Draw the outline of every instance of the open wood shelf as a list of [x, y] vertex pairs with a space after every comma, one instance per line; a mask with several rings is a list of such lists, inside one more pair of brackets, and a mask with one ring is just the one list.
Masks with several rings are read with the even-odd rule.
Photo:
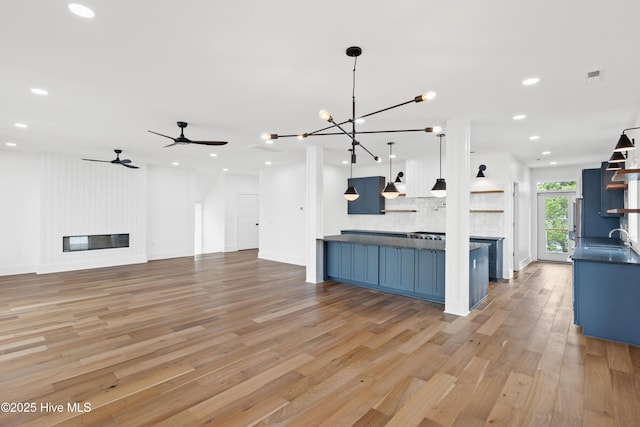
[[616, 171], [612, 179], [612, 181], [624, 181], [626, 182], [632, 180], [636, 180], [640, 179], [640, 169], [626, 169], [624, 170]]
[[636, 213], [640, 213], [640, 208], [632, 208], [634, 209], [628, 208], [616, 208], [618, 209], [613, 209], [607, 210], [607, 213], [619, 214]]
[[497, 210], [479, 209], [471, 209], [470, 212], [473, 213], [502, 213], [505, 211], [503, 210]]
[[504, 193], [504, 190], [476, 190], [469, 192], [472, 194], [481, 194], [498, 193]]
[[399, 209], [395, 210], [391, 209], [392, 210], [381, 210], [382, 213], [413, 213], [418, 211], [414, 209]]
[[606, 188], [608, 190], [625, 190], [628, 188], [628, 184], [626, 183], [621, 182], [619, 183], [612, 183], [607, 185]]

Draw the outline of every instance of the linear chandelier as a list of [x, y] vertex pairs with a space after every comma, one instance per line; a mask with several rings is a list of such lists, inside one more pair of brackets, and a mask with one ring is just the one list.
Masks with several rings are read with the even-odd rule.
[[[359, 146], [377, 162], [381, 162], [380, 156], [375, 155], [364, 146], [358, 139], [358, 135], [368, 134], [410, 132], [433, 132], [437, 133], [441, 131], [441, 127], [429, 127], [417, 129], [388, 130], [368, 131], [356, 131], [356, 125], [357, 121], [410, 103], [417, 103], [433, 99], [437, 94], [432, 91], [419, 95], [410, 100], [363, 115], [356, 117], [356, 105], [355, 90], [357, 58], [362, 54], [362, 49], [356, 46], [352, 46], [346, 49], [346, 55], [350, 57], [354, 58], [352, 100], [352, 118], [337, 123], [327, 110], [322, 110], [318, 113], [322, 119], [330, 123], [332, 125], [311, 132], [307, 132], [299, 134], [262, 134], [261, 138], [265, 140], [275, 140], [281, 138], [296, 137], [302, 140], [308, 137], [315, 136], [345, 135], [351, 139], [351, 163], [356, 164], [356, 147]], [[343, 125], [351, 123], [351, 133], [344, 129]], [[336, 128], [340, 131], [328, 131]]]

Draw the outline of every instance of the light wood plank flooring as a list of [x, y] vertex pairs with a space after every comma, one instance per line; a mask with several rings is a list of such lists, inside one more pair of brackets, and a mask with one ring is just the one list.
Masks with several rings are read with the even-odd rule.
[[584, 337], [572, 323], [571, 269], [570, 265], [534, 263], [508, 283], [492, 283], [489, 298], [467, 317], [446, 316], [441, 305], [330, 282], [319, 285], [304, 284], [304, 268], [257, 259], [255, 250], [150, 262], [146, 264], [54, 274], [0, 277], [0, 402], [15, 402], [9, 408], [20, 412], [0, 412], [0, 425], [155, 426], [229, 425], [362, 426], [640, 426], [640, 348]]

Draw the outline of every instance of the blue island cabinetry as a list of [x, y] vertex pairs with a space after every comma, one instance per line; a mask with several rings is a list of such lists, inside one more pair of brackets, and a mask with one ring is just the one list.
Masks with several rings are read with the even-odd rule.
[[[326, 279], [367, 287], [441, 303], [445, 301], [445, 260], [444, 243], [440, 241], [429, 241], [392, 237], [356, 235], [326, 236], [324, 240], [325, 256], [324, 275]], [[470, 252], [470, 304], [469, 309], [473, 307], [486, 297], [488, 290], [488, 244], [472, 244]]]

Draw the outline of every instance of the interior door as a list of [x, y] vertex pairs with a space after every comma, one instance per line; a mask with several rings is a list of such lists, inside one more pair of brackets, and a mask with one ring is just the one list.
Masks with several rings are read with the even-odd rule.
[[238, 238], [238, 250], [254, 249], [259, 247], [259, 199], [257, 194], [238, 194], [238, 230], [237, 234]]
[[545, 261], [570, 262], [569, 257], [571, 254], [571, 247], [569, 237], [569, 231], [573, 229], [573, 220], [572, 209], [575, 198], [575, 192], [547, 192], [538, 194], [538, 259]]

